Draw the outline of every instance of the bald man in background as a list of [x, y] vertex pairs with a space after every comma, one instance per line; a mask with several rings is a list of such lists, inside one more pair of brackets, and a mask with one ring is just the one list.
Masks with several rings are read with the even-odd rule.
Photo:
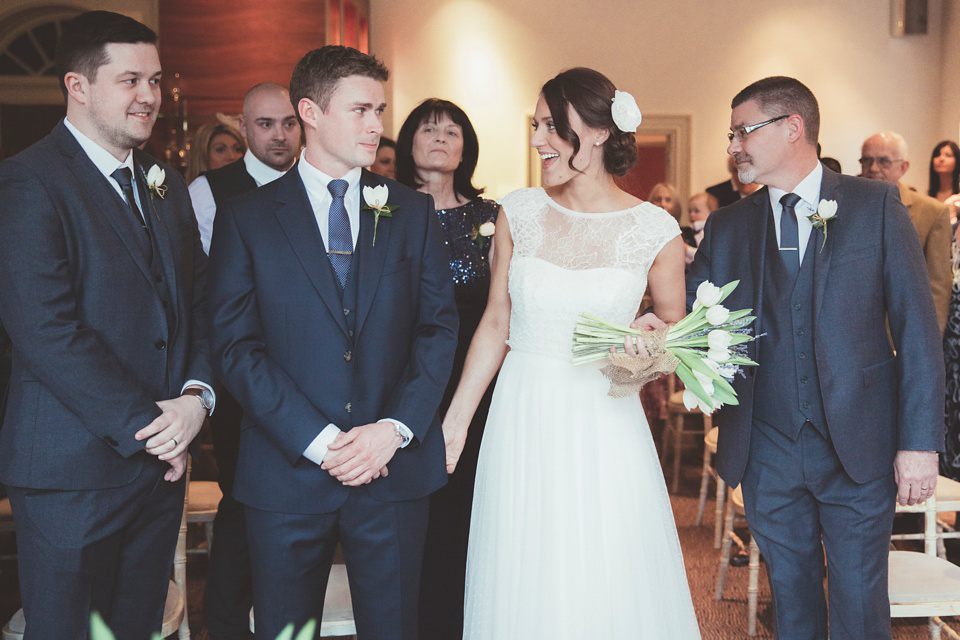
[[[205, 590], [204, 615], [207, 629], [214, 640], [252, 637], [248, 629], [248, 614], [252, 604], [252, 579], [243, 505], [233, 499], [233, 485], [238, 453], [242, 411], [236, 400], [220, 386], [217, 410], [211, 420], [218, 479], [223, 495], [214, 524], [214, 538]], [[208, 252], [217, 209], [227, 200], [253, 190], [280, 177], [295, 164], [300, 149], [301, 129], [286, 88], [273, 83], [262, 83], [251, 88], [245, 96], [239, 131], [249, 147], [242, 159], [198, 177], [189, 187], [204, 250]]]
[[948, 207], [931, 197], [915, 192], [900, 181], [909, 168], [908, 151], [906, 142], [902, 135], [894, 132], [879, 132], [870, 137], [863, 143], [860, 161], [861, 167], [861, 176], [869, 179], [880, 180], [897, 185], [901, 200], [907, 209], [912, 222], [918, 234], [925, 259], [940, 332], [944, 332], [951, 294], [953, 278], [951, 266], [951, 229]]

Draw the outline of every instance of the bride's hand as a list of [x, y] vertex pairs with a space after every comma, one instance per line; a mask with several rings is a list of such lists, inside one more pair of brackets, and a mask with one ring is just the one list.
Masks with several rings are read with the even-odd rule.
[[626, 335], [624, 338], [624, 350], [627, 355], [635, 358], [638, 357], [642, 357], [646, 358], [650, 355], [643, 338], [638, 335]]
[[445, 442], [446, 458], [446, 469], [448, 474], [452, 474], [457, 466], [460, 457], [464, 448], [467, 434], [467, 428], [462, 428], [454, 427], [449, 421], [445, 419], [442, 425], [442, 430]]

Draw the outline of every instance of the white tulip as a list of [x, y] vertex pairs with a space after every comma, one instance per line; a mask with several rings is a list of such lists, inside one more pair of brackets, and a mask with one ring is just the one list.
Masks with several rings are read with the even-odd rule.
[[704, 281], [697, 287], [697, 302], [704, 307], [710, 308], [719, 302], [721, 295], [721, 289], [708, 281]]
[[693, 409], [697, 408], [700, 401], [694, 392], [689, 389], [684, 389], [682, 396], [682, 400], [685, 407], [688, 411], [692, 411]]
[[367, 205], [374, 209], [379, 209], [383, 207], [387, 204], [388, 196], [388, 187], [385, 185], [378, 185], [380, 186], [373, 187], [365, 186], [362, 191], [364, 200]]
[[703, 389], [708, 396], [713, 396], [714, 392], [714, 384], [713, 379], [708, 376], [697, 371], [693, 371], [694, 376], [701, 385]]
[[707, 334], [708, 349], [727, 349], [730, 345], [732, 341], [732, 337], [728, 331], [720, 329], [714, 329]]
[[729, 349], [709, 349], [707, 353], [707, 358], [712, 361], [717, 363], [721, 363], [725, 362], [730, 359], [731, 353]]
[[730, 313], [729, 309], [728, 309], [722, 305], [717, 304], [709, 307], [706, 312], [706, 318], [710, 324], [716, 326], [721, 325], [728, 320]]
[[819, 202], [817, 213], [824, 221], [831, 219], [836, 215], [838, 207], [836, 200], [828, 200], [824, 199]]
[[149, 170], [146, 177], [148, 186], [149, 188], [154, 189], [163, 185], [165, 178], [165, 171], [157, 165], [153, 165]]

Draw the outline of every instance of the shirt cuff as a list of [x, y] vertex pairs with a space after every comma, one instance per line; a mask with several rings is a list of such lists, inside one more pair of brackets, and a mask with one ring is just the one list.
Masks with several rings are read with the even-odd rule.
[[208, 384], [199, 380], [191, 379], [184, 384], [181, 390], [181, 394], [189, 387], [201, 387], [207, 390], [209, 390], [212, 395], [213, 399], [212, 405], [208, 415], [212, 416], [213, 413], [216, 407], [216, 394], [213, 388]]
[[318, 465], [321, 464], [328, 451], [329, 446], [341, 432], [339, 428], [331, 422], [324, 428], [308, 446], [303, 453], [304, 457]]
[[410, 429], [403, 423], [395, 419], [389, 418], [385, 418], [380, 420], [390, 422], [394, 424], [404, 436], [405, 440], [400, 444], [400, 448], [404, 448], [412, 442], [414, 435]]

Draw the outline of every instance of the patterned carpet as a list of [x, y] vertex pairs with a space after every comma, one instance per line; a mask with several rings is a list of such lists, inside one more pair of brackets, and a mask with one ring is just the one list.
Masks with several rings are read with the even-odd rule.
[[[719, 552], [713, 549], [712, 494], [707, 504], [705, 524], [699, 528], [694, 525], [699, 487], [699, 454], [691, 449], [684, 458], [683, 475], [679, 494], [673, 498], [674, 512], [685, 557], [689, 583], [704, 640], [740, 640], [746, 637], [748, 568], [744, 567], [731, 567], [728, 571], [723, 599], [715, 602], [713, 595], [719, 556]], [[191, 555], [188, 562], [188, 601], [190, 625], [194, 640], [210, 640], [202, 620], [202, 598], [206, 567], [206, 557], [201, 555]], [[16, 563], [10, 560], [1, 560], [0, 565], [0, 621], [7, 621], [20, 605], [16, 582]], [[765, 569], [761, 563], [757, 638], [772, 638], [771, 626], [772, 612]], [[928, 637], [925, 619], [894, 620], [894, 640], [924, 640]], [[0, 541], [0, 556], [11, 551], [13, 546], [12, 538], [2, 537]], [[202, 540], [199, 530], [191, 533], [191, 539]]]

